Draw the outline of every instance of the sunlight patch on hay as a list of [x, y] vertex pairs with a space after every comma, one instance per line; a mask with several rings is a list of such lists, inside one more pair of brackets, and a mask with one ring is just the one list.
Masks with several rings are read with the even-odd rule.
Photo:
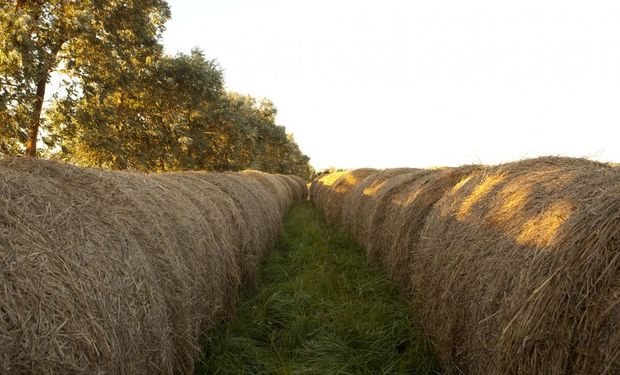
[[500, 175], [491, 175], [486, 177], [462, 203], [459, 211], [458, 212], [458, 217], [463, 220], [467, 215], [474, 204], [475, 204], [486, 195], [491, 192], [493, 188], [504, 180], [504, 177]]
[[570, 216], [574, 209], [573, 205], [567, 200], [561, 200], [552, 203], [550, 207], [546, 210], [526, 221], [523, 225], [519, 234], [516, 239], [517, 243], [524, 246], [541, 247], [547, 246], [551, 241], [560, 227]]
[[363, 189], [363, 195], [366, 196], [372, 196], [374, 195], [385, 185], [386, 181], [381, 181], [377, 183], [376, 182], [374, 183], [370, 186]]

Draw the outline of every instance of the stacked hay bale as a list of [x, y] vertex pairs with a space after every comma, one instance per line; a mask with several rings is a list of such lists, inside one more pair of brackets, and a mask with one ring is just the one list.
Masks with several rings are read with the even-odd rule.
[[[472, 374], [541, 373], [610, 374], [620, 372], [620, 170], [612, 166], [581, 159], [545, 157], [490, 167], [466, 167], [388, 174], [383, 182], [376, 178], [362, 182], [378, 196], [373, 214], [349, 204], [344, 219], [359, 223], [361, 218], [372, 216], [367, 226], [361, 226], [369, 235], [355, 236], [369, 251], [370, 259], [383, 262], [390, 272], [410, 294], [419, 325], [434, 344], [438, 356], [446, 371], [457, 369]], [[360, 225], [344, 224], [354, 229]], [[363, 194], [362, 187], [355, 194]]]
[[[196, 172], [149, 175], [84, 169], [49, 161], [15, 158], [0, 161], [0, 348], [0, 373], [192, 373], [200, 335], [219, 321], [230, 315], [235, 302], [236, 290], [243, 279], [253, 279], [259, 259], [273, 243], [284, 212], [300, 195], [279, 194], [268, 189], [254, 176], [242, 173], [216, 174]], [[260, 178], [283, 184], [284, 177], [268, 175]], [[303, 181], [297, 184], [297, 191], [305, 189]]]

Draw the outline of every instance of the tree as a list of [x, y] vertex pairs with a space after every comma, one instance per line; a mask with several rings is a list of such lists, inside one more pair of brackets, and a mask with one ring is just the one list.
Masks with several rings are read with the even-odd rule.
[[2, 130], [3, 140], [0, 144], [3, 153], [16, 153], [23, 152], [34, 157], [37, 152], [37, 141], [41, 131], [43, 106], [48, 83], [53, 72], [60, 72], [70, 77], [78, 77], [83, 84], [81, 90], [87, 91], [114, 77], [120, 83], [131, 77], [140, 66], [162, 53], [159, 38], [170, 13], [166, 0], [80, 0], [18, 0], [3, 2], [0, 6], [0, 119], [9, 125]]
[[202, 51], [195, 49], [189, 54], [165, 56], [140, 70], [133, 78], [119, 87], [112, 76], [110, 82], [58, 100], [50, 112], [51, 132], [55, 136], [54, 143], [60, 147], [60, 156], [77, 164], [115, 169], [134, 169], [146, 171], [162, 171], [195, 169], [219, 171], [253, 168], [271, 172], [298, 174], [305, 177], [309, 176], [308, 157], [302, 154], [292, 137], [286, 134], [284, 127], [275, 125], [276, 109], [272, 102], [264, 100], [259, 103], [252, 96], [224, 92], [223, 73], [215, 61], [206, 59]]
[[179, 54], [175, 56], [165, 56], [147, 65], [120, 86], [113, 77], [83, 92], [58, 99], [50, 112], [53, 124], [51, 130], [55, 137], [54, 141], [62, 151], [61, 157], [82, 165], [107, 167], [112, 169], [165, 170], [195, 169], [200, 167], [200, 156], [209, 146], [205, 134], [208, 130], [210, 109], [223, 93], [223, 74], [215, 61], [205, 59], [202, 51], [195, 49], [189, 54]]

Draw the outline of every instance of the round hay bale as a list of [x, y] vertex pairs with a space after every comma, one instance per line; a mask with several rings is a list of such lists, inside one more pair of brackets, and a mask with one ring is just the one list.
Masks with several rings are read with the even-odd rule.
[[277, 194], [287, 190], [277, 177], [261, 177], [270, 185], [270, 191], [254, 177], [241, 174], [210, 174], [202, 172], [169, 173], [149, 175], [84, 169], [49, 161], [16, 158], [0, 160], [0, 286], [0, 348], [0, 372], [37, 373], [192, 373], [201, 335], [216, 323], [230, 315], [242, 273], [255, 273], [257, 258], [274, 242], [282, 215], [281, 207], [290, 202], [290, 196]]
[[[165, 174], [143, 175], [128, 173], [109, 173], [110, 177], [124, 184], [123, 190], [128, 192], [136, 207], [132, 219], [139, 223], [145, 218], [149, 218], [148, 232], [141, 239], [148, 254], [148, 260], [157, 271], [167, 303], [172, 329], [170, 333], [174, 342], [175, 356], [175, 372], [193, 372], [194, 359], [199, 350], [198, 337], [217, 322], [226, 317], [231, 306], [229, 281], [234, 279], [238, 272], [235, 255], [230, 253], [234, 248], [230, 242], [222, 239], [220, 231], [225, 220], [214, 202], [207, 199], [200, 203], [188, 195], [199, 195], [199, 191], [192, 191], [188, 186], [192, 181], [177, 181], [181, 176], [177, 172], [177, 179], [171, 179]], [[212, 191], [217, 187], [210, 185]]]
[[290, 205], [290, 192], [286, 185], [278, 177], [260, 171], [252, 170], [248, 170], [240, 172], [255, 179], [262, 184], [274, 194], [276, 198], [280, 211], [280, 216], [283, 217]]
[[402, 202], [406, 200], [411, 193], [407, 188], [417, 180], [432, 172], [432, 170], [415, 169], [410, 172], [394, 176], [387, 179], [374, 193], [373, 204], [367, 206], [365, 212], [360, 212], [360, 216], [366, 218], [363, 227], [366, 228], [366, 235], [361, 237], [362, 244], [364, 245], [369, 261], [383, 263], [385, 259], [386, 253], [393, 245], [397, 239], [397, 232], [393, 225], [398, 219], [400, 212]]
[[368, 222], [367, 218], [376, 203], [376, 193], [385, 183], [389, 178], [414, 171], [412, 168], [395, 168], [382, 170], [370, 175], [354, 188], [345, 198], [343, 204], [342, 213], [344, 228], [350, 233], [357, 243], [362, 244], [366, 242], [368, 234], [366, 225]]
[[277, 175], [289, 188], [293, 194], [291, 196], [292, 202], [300, 202], [305, 200], [306, 191], [305, 182], [300, 178], [296, 176], [286, 175]]
[[308, 198], [308, 185], [305, 179], [295, 175], [289, 175], [290, 178], [297, 184], [298, 188], [301, 193], [300, 200], [305, 202]]
[[448, 191], [461, 180], [477, 170], [478, 166], [463, 166], [456, 168], [444, 168], [432, 171], [414, 180], [410, 180], [401, 192], [398, 204], [393, 200], [384, 202], [394, 206], [385, 208], [391, 213], [387, 216], [384, 228], [389, 226], [390, 233], [394, 233], [393, 241], [385, 244], [386, 248], [384, 261], [387, 271], [406, 293], [410, 293], [412, 287], [411, 282], [411, 265], [415, 260], [419, 245], [420, 234], [426, 221], [426, 217], [436, 202]]
[[248, 202], [252, 202], [255, 206], [252, 210], [253, 212], [262, 213], [259, 217], [259, 221], [262, 223], [261, 230], [262, 234], [260, 238], [262, 242], [264, 242], [262, 255], [274, 245], [279, 231], [282, 218], [279, 209], [279, 205], [277, 201], [277, 196], [269, 189], [255, 178], [241, 173], [224, 173], [228, 178], [234, 181], [238, 185], [240, 190], [247, 192], [250, 199]]
[[[224, 207], [231, 212], [227, 215], [232, 220], [227, 226], [233, 230], [229, 233], [235, 238], [235, 244], [238, 249], [238, 262], [241, 272], [240, 276], [243, 282], [255, 282], [258, 266], [261, 258], [272, 244], [272, 239], [275, 235], [273, 228], [278, 229], [279, 222], [274, 201], [269, 211], [261, 203], [260, 194], [269, 194], [263, 186], [250, 177], [237, 174], [196, 173], [196, 178], [214, 184], [232, 199], [233, 205], [228, 204]], [[247, 186], [253, 184], [256, 192], [252, 192]]]
[[610, 374], [620, 372], [620, 251], [618, 239], [620, 235], [620, 174], [617, 168], [581, 159], [546, 157], [485, 168], [471, 175], [452, 188], [432, 209], [420, 236], [420, 246], [412, 264], [413, 302], [425, 332], [433, 341], [440, 360], [446, 368], [454, 366], [467, 373], [494, 374], [518, 373], [539, 374], [571, 373]]
[[326, 176], [319, 181], [320, 185], [316, 192], [316, 200], [321, 208], [328, 222], [337, 225], [343, 226], [342, 209], [344, 200], [346, 196], [352, 192], [354, 188], [366, 178], [377, 172], [377, 169], [364, 168], [354, 170], [334, 173]]
[[[177, 254], [186, 256], [185, 260], [193, 278], [189, 292], [191, 301], [196, 303], [195, 309], [189, 310], [196, 315], [191, 319], [196, 322], [198, 330], [196, 337], [212, 326], [216, 320], [229, 317], [235, 306], [236, 291], [239, 287], [241, 278], [240, 259], [241, 245], [234, 240], [244, 237], [235, 231], [240, 225], [241, 217], [232, 199], [218, 187], [200, 176], [201, 172], [173, 172], [150, 175], [149, 179], [159, 181], [166, 189], [168, 205], [172, 205], [167, 222], [176, 224], [175, 229], [178, 245]], [[203, 293], [209, 290], [213, 293]]]
[[0, 314], [0, 348], [0, 373], [133, 373], [156, 372], [173, 373], [175, 344], [170, 337], [171, 326], [162, 288], [158, 282], [160, 275], [149, 266], [148, 257], [142, 248], [143, 227], [151, 225], [147, 218], [140, 223], [131, 219], [132, 202], [119, 185], [100, 171], [79, 168], [48, 161], [17, 158], [1, 160], [0, 165]]
[[325, 216], [326, 214], [325, 210], [327, 197], [331, 192], [331, 187], [336, 181], [347, 173], [347, 171], [340, 171], [321, 176], [316, 182], [314, 189], [314, 193], [311, 198], [321, 213]]

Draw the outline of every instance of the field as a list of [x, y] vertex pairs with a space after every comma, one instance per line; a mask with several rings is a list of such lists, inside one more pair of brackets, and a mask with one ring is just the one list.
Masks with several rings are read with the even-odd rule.
[[493, 166], [474, 165], [449, 168], [339, 171], [314, 178], [308, 189], [302, 178], [252, 171], [228, 173], [182, 172], [149, 174], [86, 169], [51, 161], [9, 157], [0, 161], [0, 304], [3, 318], [0, 322], [0, 368], [3, 373], [38, 373], [359, 374], [582, 374], [614, 374], [620, 372], [620, 168], [583, 159], [546, 157]]

